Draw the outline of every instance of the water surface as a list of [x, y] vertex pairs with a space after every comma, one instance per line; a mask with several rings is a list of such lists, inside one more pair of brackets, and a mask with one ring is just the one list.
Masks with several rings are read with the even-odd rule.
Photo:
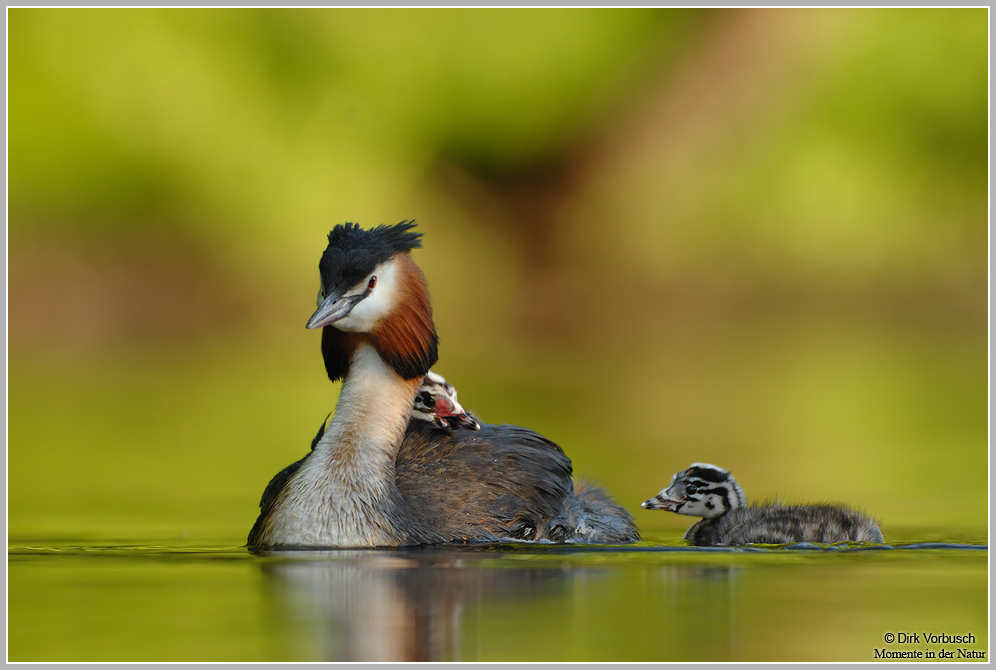
[[[625, 547], [506, 544], [498, 546], [373, 550], [291, 551], [254, 555], [238, 544], [52, 541], [11, 541], [8, 549], [8, 652], [10, 661], [321, 661], [431, 660], [450, 661], [873, 661], [875, 649], [901, 651], [967, 650], [988, 653], [988, 551], [983, 539], [895, 543], [881, 549], [858, 545], [694, 550], [670, 534]], [[974, 635], [975, 644], [929, 644], [921, 634]], [[920, 644], [886, 644], [889, 632], [921, 633]]]

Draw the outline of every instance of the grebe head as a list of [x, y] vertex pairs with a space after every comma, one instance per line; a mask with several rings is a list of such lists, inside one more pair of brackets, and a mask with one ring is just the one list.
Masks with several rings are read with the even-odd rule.
[[450, 384], [440, 374], [430, 371], [425, 377], [422, 384], [417, 393], [411, 413], [412, 418], [429, 422], [439, 428], [448, 429], [459, 429], [480, 430], [480, 424], [464, 410], [457, 400], [457, 393], [454, 387]]
[[643, 509], [659, 509], [707, 519], [715, 518], [746, 505], [745, 495], [739, 485], [728, 471], [710, 464], [694, 463], [687, 469], [672, 476], [670, 484], [655, 497], [642, 503]]
[[393, 226], [380, 225], [367, 231], [352, 223], [338, 225], [328, 235], [329, 243], [319, 263], [320, 281], [318, 308], [307, 323], [308, 329], [323, 328], [322, 350], [329, 376], [333, 381], [345, 376], [352, 354], [361, 342], [370, 341], [384, 360], [404, 379], [422, 378], [436, 361], [438, 340], [432, 319], [431, 306], [425, 277], [411, 258], [410, 251], [421, 246], [421, 233], [412, 232], [414, 221], [404, 221]]

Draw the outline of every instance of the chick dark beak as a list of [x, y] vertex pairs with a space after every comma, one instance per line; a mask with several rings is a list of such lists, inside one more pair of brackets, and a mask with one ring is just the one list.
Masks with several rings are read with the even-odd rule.
[[469, 415], [465, 413], [461, 413], [446, 417], [447, 422], [453, 427], [472, 430], [480, 430], [480, 424]]
[[640, 507], [650, 510], [660, 510], [676, 512], [683, 506], [686, 501], [684, 498], [680, 498], [676, 496], [669, 496], [666, 498], [659, 495], [642, 503]]
[[306, 326], [309, 330], [329, 325], [349, 315], [354, 306], [362, 299], [363, 295], [349, 296], [342, 296], [333, 291], [325, 300], [312, 316], [309, 320]]

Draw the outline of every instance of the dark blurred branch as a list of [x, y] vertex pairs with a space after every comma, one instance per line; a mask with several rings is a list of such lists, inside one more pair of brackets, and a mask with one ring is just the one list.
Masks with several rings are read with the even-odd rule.
[[[588, 290], [575, 281], [584, 268], [571, 268], [558, 248], [575, 229], [574, 220], [582, 199], [592, 190], [610, 188], [614, 181], [649, 171], [657, 174], [683, 170], [704, 155], [712, 156], [734, 144], [767, 114], [780, 93], [797, 82], [807, 52], [819, 44], [802, 40], [813, 31], [799, 31], [799, 10], [734, 10], [711, 12], [703, 35], [675, 60], [660, 63], [642, 89], [632, 91], [630, 100], [616, 106], [616, 114], [558, 153], [530, 163], [480, 166], [452, 159], [441, 161], [437, 173], [441, 187], [473, 214], [474, 218], [496, 228], [516, 244], [525, 265], [520, 304], [525, 306], [524, 321], [534, 331], [556, 334], [568, 307], [582, 300], [563, 292]], [[608, 220], [605, 228], [610, 235], [619, 230]]]

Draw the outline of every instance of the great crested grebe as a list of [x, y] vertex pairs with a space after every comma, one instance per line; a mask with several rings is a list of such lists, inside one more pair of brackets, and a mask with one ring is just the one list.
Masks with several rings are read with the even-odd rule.
[[437, 360], [437, 341], [426, 280], [409, 253], [422, 245], [411, 221], [365, 230], [351, 223], [334, 227], [320, 262], [319, 307], [306, 326], [323, 329], [322, 351], [329, 378], [344, 380], [334, 414], [317, 437], [310, 453], [275, 476], [262, 495], [260, 515], [247, 538], [251, 547], [366, 547], [463, 542], [485, 542], [506, 539], [598, 543], [632, 542], [639, 537], [630, 514], [597, 487], [579, 481], [575, 489], [570, 460], [558, 446], [535, 432], [517, 426], [481, 424], [479, 430], [439, 430], [433, 421], [411, 420], [417, 394], [430, 368]]
[[748, 506], [743, 490], [728, 471], [710, 464], [695, 463], [685, 470], [673, 475], [670, 485], [656, 496], [642, 503], [643, 508], [653, 510], [657, 509], [703, 518], [685, 533], [684, 538], [699, 546], [721, 546], [751, 544], [778, 544], [802, 542], [833, 543], [847, 541], [884, 542], [882, 534], [874, 520], [859, 512], [839, 505], [821, 504], [787, 506], [770, 503]]

